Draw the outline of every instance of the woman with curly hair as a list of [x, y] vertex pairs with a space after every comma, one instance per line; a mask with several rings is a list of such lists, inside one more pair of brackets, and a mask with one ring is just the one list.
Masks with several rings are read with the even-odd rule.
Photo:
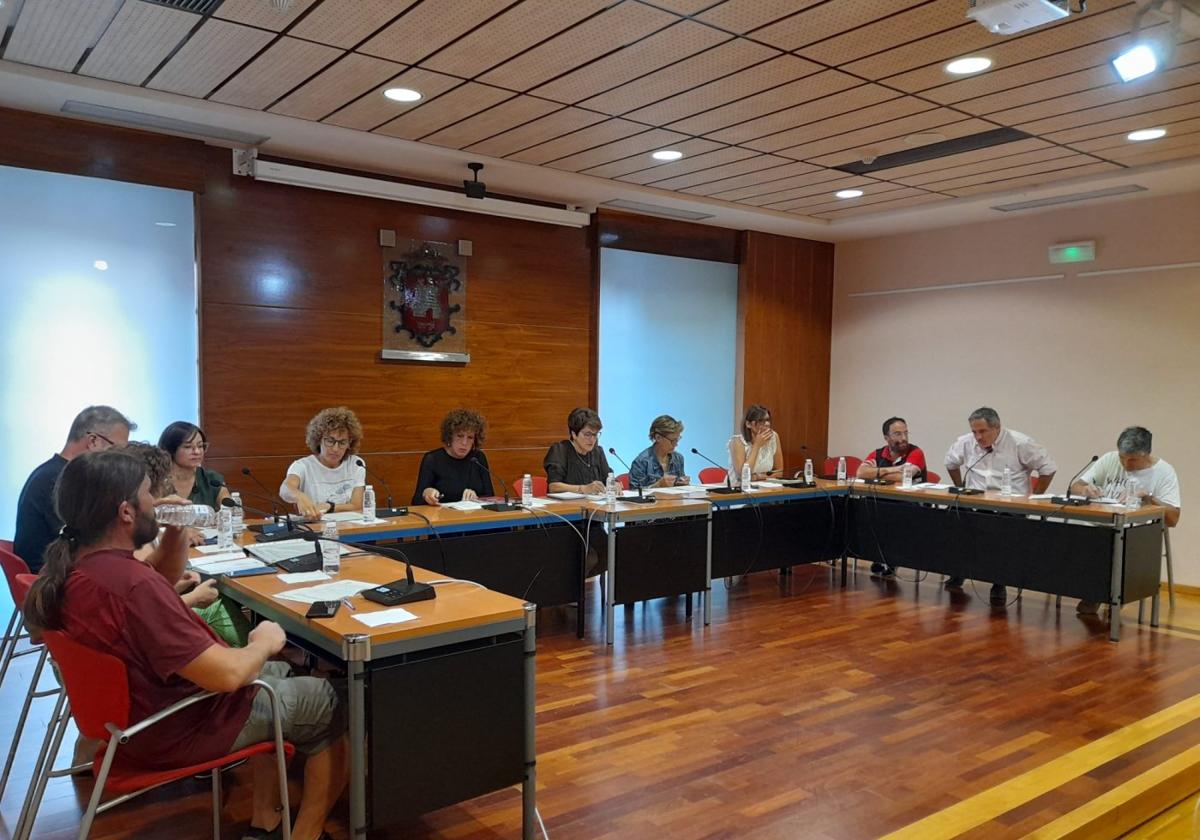
[[312, 454], [292, 462], [279, 492], [282, 499], [296, 505], [299, 512], [309, 519], [317, 519], [325, 513], [361, 510], [366, 475], [365, 468], [356, 464], [360, 459], [354, 457], [359, 449], [363, 435], [362, 427], [354, 412], [343, 406], [323, 409], [309, 421], [306, 432], [306, 442]]
[[422, 458], [412, 505], [437, 505], [443, 502], [455, 502], [494, 495], [494, 491], [485, 454], [479, 448], [486, 436], [486, 421], [480, 413], [460, 408], [449, 412], [442, 421], [441, 432], [442, 447], [428, 452]]

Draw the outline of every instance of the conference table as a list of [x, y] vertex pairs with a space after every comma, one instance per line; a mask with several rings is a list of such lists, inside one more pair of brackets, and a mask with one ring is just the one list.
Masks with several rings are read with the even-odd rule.
[[[342, 608], [332, 619], [306, 619], [307, 604], [276, 598], [282, 591], [309, 585], [286, 583], [276, 574], [220, 578], [220, 591], [265, 619], [279, 623], [293, 643], [345, 670], [350, 769], [349, 794], [351, 837], [366, 837], [366, 832], [518, 783], [523, 787], [523, 838], [533, 838], [536, 824], [535, 681], [535, 606], [519, 599], [422, 569], [413, 569], [418, 581], [439, 580], [436, 599], [402, 605], [416, 617], [404, 622], [371, 627], [358, 619], [387, 608], [359, 597], [352, 598], [355, 610]], [[347, 555], [337, 578], [385, 584], [403, 576], [403, 565], [386, 557]]]

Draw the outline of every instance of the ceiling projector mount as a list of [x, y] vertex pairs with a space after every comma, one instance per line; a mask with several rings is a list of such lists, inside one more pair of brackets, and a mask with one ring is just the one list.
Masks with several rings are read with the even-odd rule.
[[[1071, 0], [968, 0], [967, 17], [981, 24], [991, 32], [1000, 35], [1010, 35], [1066, 18], [1073, 12]], [[1086, 12], [1086, 0], [1078, 0], [1077, 14]]]

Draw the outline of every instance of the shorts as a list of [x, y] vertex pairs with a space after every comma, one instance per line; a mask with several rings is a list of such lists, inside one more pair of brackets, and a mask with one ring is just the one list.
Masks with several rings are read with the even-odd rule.
[[[286, 662], [270, 661], [265, 663], [258, 677], [275, 690], [279, 707], [283, 738], [294, 745], [297, 751], [307, 755], [322, 751], [342, 736], [346, 730], [345, 703], [338, 688], [330, 681], [322, 678], [291, 676], [291, 666]], [[266, 691], [258, 690], [255, 695], [250, 715], [229, 751], [235, 751], [260, 742], [273, 740], [274, 736], [270, 699]]]

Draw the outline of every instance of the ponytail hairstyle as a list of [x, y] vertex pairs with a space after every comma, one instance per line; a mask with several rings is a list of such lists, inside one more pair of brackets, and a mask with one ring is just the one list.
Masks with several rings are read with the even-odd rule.
[[43, 569], [31, 589], [23, 609], [26, 625], [35, 633], [47, 629], [61, 629], [66, 581], [75, 566], [80, 548], [95, 545], [102, 540], [117, 518], [120, 505], [125, 501], [137, 507], [139, 490], [146, 475], [145, 463], [138, 457], [122, 449], [115, 448], [85, 453], [71, 460], [60, 474], [54, 491], [55, 509], [60, 519], [65, 523], [58, 537], [45, 549]]

